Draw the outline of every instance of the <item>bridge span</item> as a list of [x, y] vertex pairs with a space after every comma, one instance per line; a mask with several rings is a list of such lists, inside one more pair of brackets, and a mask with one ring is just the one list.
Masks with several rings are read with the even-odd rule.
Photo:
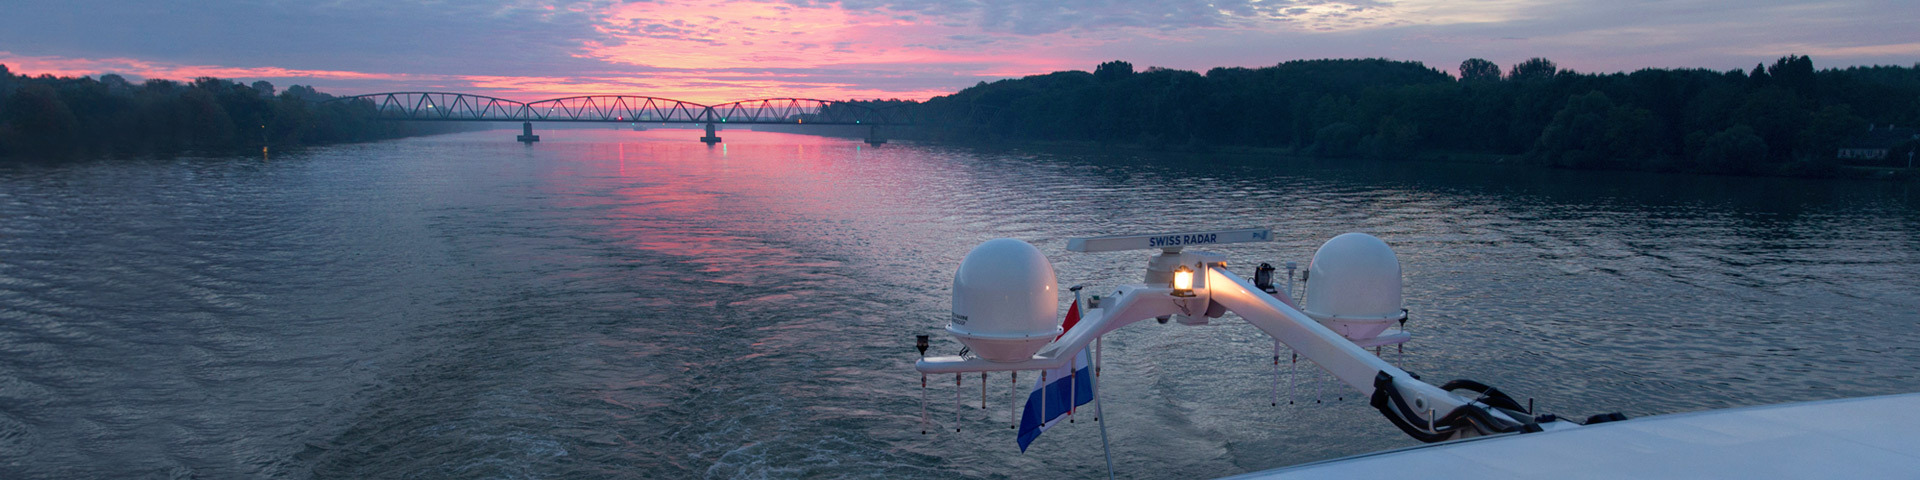
[[531, 122], [584, 122], [705, 124], [707, 134], [699, 139], [709, 145], [722, 141], [716, 134], [716, 125], [729, 124], [836, 125], [869, 127], [867, 142], [876, 146], [886, 142], [879, 136], [879, 126], [905, 124], [897, 108], [874, 108], [862, 102], [793, 98], [776, 98], [745, 100], [709, 105], [679, 100], [637, 95], [585, 95], [526, 102], [480, 95], [445, 92], [387, 92], [341, 97], [336, 100], [364, 107], [367, 115], [377, 119], [403, 121], [446, 121], [523, 122], [523, 133], [516, 139], [525, 142], [538, 141], [539, 137], [533, 134]]

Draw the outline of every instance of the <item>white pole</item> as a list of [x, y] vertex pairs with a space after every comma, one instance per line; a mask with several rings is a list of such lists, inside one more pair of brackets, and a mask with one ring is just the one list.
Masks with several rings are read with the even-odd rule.
[[1280, 348], [1280, 342], [1275, 339], [1272, 355], [1273, 386], [1272, 391], [1271, 406], [1277, 406], [1277, 401], [1279, 390], [1279, 379], [1278, 356]]
[[1315, 403], [1320, 403], [1322, 394], [1322, 383], [1318, 378], [1316, 374], [1313, 378], [1315, 389], [1313, 396]]
[[927, 375], [923, 373], [922, 376], [922, 416], [921, 414], [922, 432], [923, 435], [927, 433], [927, 429], [929, 422], [927, 408], [928, 399], [927, 396], [928, 387], [927, 380]]
[[1296, 262], [1289, 261], [1285, 264], [1288, 276], [1287, 290], [1287, 294], [1290, 299], [1294, 299], [1294, 301], [1298, 302], [1300, 297], [1293, 296], [1295, 292], [1294, 287], [1295, 273], [1297, 265]]

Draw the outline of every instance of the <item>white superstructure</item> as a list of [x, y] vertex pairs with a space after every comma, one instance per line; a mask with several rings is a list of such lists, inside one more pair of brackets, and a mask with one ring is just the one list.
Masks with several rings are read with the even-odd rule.
[[1008, 239], [989, 240], [968, 254], [955, 278], [954, 316], [945, 329], [971, 349], [957, 356], [922, 357], [914, 367], [924, 375], [1059, 369], [1105, 334], [1145, 319], [1199, 326], [1232, 312], [1355, 391], [1401, 431], [1430, 445], [1251, 474], [1248, 478], [1824, 478], [1920, 478], [1920, 408], [1920, 394], [1669, 415], [1629, 421], [1618, 413], [1593, 415], [1580, 422], [1543, 414], [1480, 382], [1458, 379], [1436, 387], [1377, 357], [1379, 347], [1408, 341], [1402, 302], [1400, 263], [1389, 245], [1373, 236], [1353, 232], [1332, 238], [1318, 250], [1304, 275], [1304, 303], [1291, 297], [1293, 263], [1287, 262], [1288, 286], [1284, 291], [1271, 285], [1272, 267], [1262, 264], [1253, 283], [1229, 271], [1222, 255], [1184, 250], [1195, 246], [1272, 241], [1270, 229], [1217, 231], [1070, 239], [1069, 252], [1160, 249], [1147, 263], [1142, 283], [1117, 286], [1097, 304], [1087, 304], [1077, 325], [1062, 332], [1053, 314], [1059, 290], [1050, 263], [1029, 243]]

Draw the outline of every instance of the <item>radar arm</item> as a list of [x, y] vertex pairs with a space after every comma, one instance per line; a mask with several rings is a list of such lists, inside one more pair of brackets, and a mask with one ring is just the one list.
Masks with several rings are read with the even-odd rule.
[[1070, 359], [1069, 353], [1079, 352], [1100, 336], [1138, 321], [1183, 313], [1179, 305], [1171, 301], [1170, 289], [1149, 287], [1142, 285], [1127, 285], [1119, 288], [1110, 298], [1106, 299], [1104, 308], [1089, 309], [1077, 324], [1028, 360], [1019, 362], [993, 362], [977, 357], [943, 356], [922, 358], [914, 364], [917, 371], [930, 374], [1002, 371], [1041, 370], [1064, 367]]
[[[1340, 380], [1366, 396], [1375, 398], [1376, 407], [1392, 403], [1381, 411], [1404, 430], [1415, 427], [1407, 433], [1428, 442], [1455, 438], [1457, 434], [1436, 432], [1435, 423], [1445, 421], [1433, 416], [1457, 417], [1467, 414], [1469, 409], [1477, 410], [1474, 421], [1486, 423], [1477, 433], [1485, 434], [1516, 430], [1524, 423], [1502, 412], [1419, 380], [1367, 351], [1279, 299], [1264, 293], [1216, 263], [1208, 268], [1207, 286], [1210, 299], [1319, 365]], [[1396, 391], [1376, 393], [1376, 386], [1390, 387]]]

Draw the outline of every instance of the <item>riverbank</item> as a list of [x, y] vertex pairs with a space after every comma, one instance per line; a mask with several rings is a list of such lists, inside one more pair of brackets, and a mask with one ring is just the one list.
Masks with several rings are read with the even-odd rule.
[[136, 84], [114, 74], [90, 77], [15, 76], [0, 64], [0, 159], [62, 159], [108, 157], [172, 156], [199, 152], [221, 155], [299, 148], [305, 146], [363, 142], [476, 130], [483, 126], [452, 124], [422, 124], [377, 120], [363, 106], [338, 100], [333, 96], [297, 84], [281, 92], [265, 81], [246, 85], [223, 79], [205, 77], [186, 82], [155, 79]]
[[1753, 72], [1694, 69], [1644, 69], [1616, 75], [1562, 71], [1543, 58], [1506, 76], [1475, 71], [1466, 62], [1459, 77], [1419, 63], [1380, 59], [1291, 61], [1262, 68], [1214, 68], [1203, 72], [1153, 68], [1138, 72], [1125, 62], [1107, 62], [1091, 72], [1064, 71], [985, 83], [907, 106], [908, 117], [933, 139], [980, 141], [1073, 141], [1193, 150], [1239, 145], [1336, 158], [1420, 159], [1443, 157], [1485, 162], [1479, 152], [1502, 152], [1522, 162], [1578, 170], [1619, 170], [1816, 178], [1913, 178], [1892, 160], [1837, 159], [1838, 153], [1877, 150], [1896, 160], [1920, 148], [1920, 139], [1873, 134], [1920, 122], [1905, 100], [1920, 92], [1920, 68], [1889, 66], [1817, 70], [1809, 57], [1789, 55]]

